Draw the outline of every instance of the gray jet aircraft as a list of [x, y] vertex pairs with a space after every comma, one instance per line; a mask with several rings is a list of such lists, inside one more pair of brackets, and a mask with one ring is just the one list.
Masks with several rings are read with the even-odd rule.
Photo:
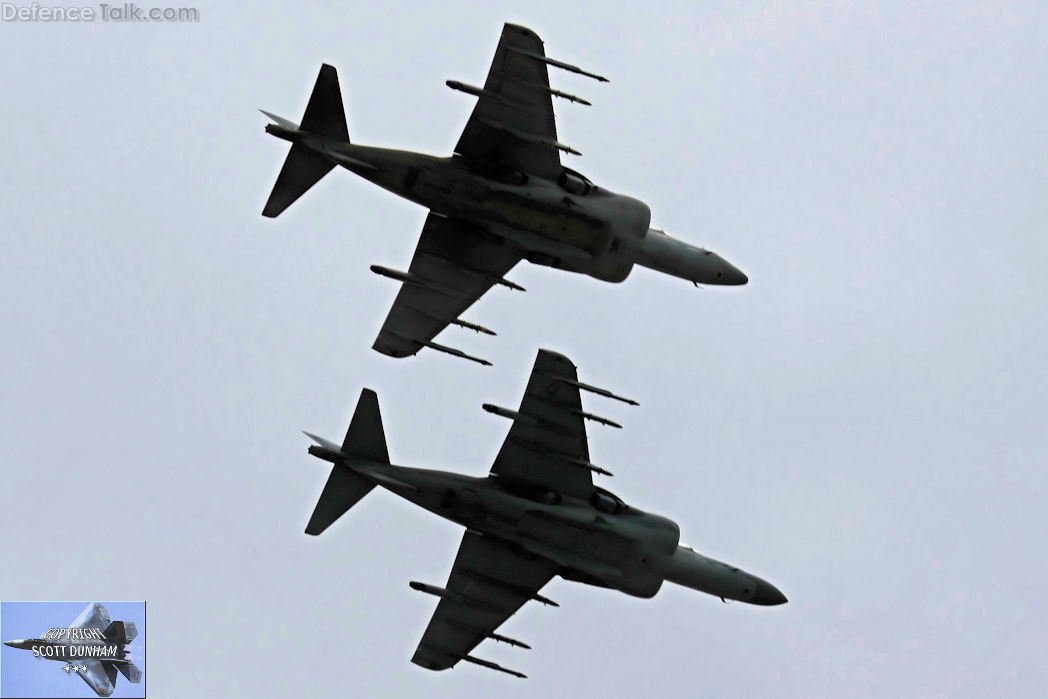
[[373, 265], [371, 271], [401, 282], [400, 291], [372, 348], [391, 357], [408, 357], [426, 347], [485, 364], [489, 362], [432, 341], [449, 323], [492, 336], [494, 332], [459, 317], [493, 285], [524, 290], [504, 277], [521, 260], [621, 283], [637, 264], [696, 283], [722, 285], [746, 284], [747, 276], [714, 253], [676, 239], [650, 225], [651, 211], [644, 202], [598, 187], [581, 174], [560, 164], [560, 152], [580, 154], [557, 140], [552, 97], [588, 105], [588, 101], [549, 86], [547, 65], [606, 82], [605, 78], [545, 56], [542, 39], [527, 28], [506, 23], [483, 88], [449, 80], [447, 86], [478, 98], [474, 110], [450, 158], [350, 143], [336, 70], [326, 63], [322, 67], [300, 125], [263, 111], [273, 121], [265, 131], [292, 144], [262, 215], [275, 218], [337, 164], [391, 192], [430, 209], [408, 271]]
[[430, 670], [447, 670], [462, 660], [520, 677], [525, 675], [470, 654], [486, 638], [527, 649], [528, 645], [495, 631], [528, 600], [557, 606], [538, 592], [555, 574], [572, 581], [618, 590], [637, 597], [652, 598], [665, 580], [726, 599], [761, 605], [779, 605], [788, 600], [775, 586], [738, 568], [709, 558], [679, 543], [680, 527], [669, 519], [637, 509], [592, 482], [592, 473], [612, 475], [590, 461], [584, 420], [591, 420], [617, 428], [621, 425], [582, 410], [580, 389], [635, 405], [633, 401], [579, 381], [575, 366], [563, 355], [541, 349], [517, 411], [486, 404], [484, 410], [512, 421], [509, 433], [487, 477], [478, 478], [446, 472], [390, 465], [376, 394], [364, 388], [342, 445], [306, 433], [317, 445], [309, 447], [309, 453], [334, 465], [305, 532], [317, 536], [377, 485], [466, 528], [450, 577], [444, 587], [412, 581], [409, 587], [441, 598], [411, 661]]
[[4, 641], [5, 645], [19, 649], [32, 650], [36, 657], [66, 662], [62, 669], [67, 673], [76, 672], [99, 696], [108, 697], [115, 691], [118, 670], [131, 683], [141, 682], [141, 671], [129, 658], [129, 654], [125, 646], [131, 643], [137, 635], [137, 627], [133, 622], [111, 621], [108, 613], [103, 605], [95, 603], [87, 606], [69, 627], [62, 629], [51, 629], [41, 637], [35, 638]]

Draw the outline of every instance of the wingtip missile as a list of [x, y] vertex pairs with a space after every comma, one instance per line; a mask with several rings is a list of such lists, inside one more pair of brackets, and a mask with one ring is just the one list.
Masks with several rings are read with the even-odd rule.
[[369, 267], [370, 271], [380, 276], [397, 280], [402, 282], [425, 286], [425, 283], [415, 275], [411, 273], [385, 267], [377, 264], [374, 264]]
[[608, 390], [559, 376], [552, 377], [559, 382], [568, 384], [585, 391], [623, 402], [630, 405], [639, 406], [639, 402], [632, 399], [620, 396]]
[[498, 642], [505, 643], [512, 646], [530, 650], [531, 646], [521, 641], [492, 632], [488, 634], [488, 637]]
[[502, 277], [493, 277], [492, 279], [495, 284], [503, 286], [508, 288], [512, 290], [518, 290], [516, 291], [526, 292], [525, 288], [517, 284]]
[[592, 106], [592, 103], [587, 100], [570, 93], [551, 88], [547, 88], [549, 94], [566, 100], [575, 103], [581, 104], [587, 106]]
[[610, 82], [608, 78], [583, 70], [577, 66], [544, 56], [540, 54], [513, 46], [509, 46], [508, 48], [518, 54], [523, 55], [551, 66], [588, 77], [604, 83]]
[[596, 422], [601, 424], [619, 429], [622, 429], [622, 425], [607, 418], [580, 410], [574, 411], [574, 413], [584, 419]]
[[479, 98], [486, 98], [502, 104], [508, 104], [511, 102], [498, 93], [454, 80], [446, 80], [445, 85], [451, 89], [475, 96]]
[[483, 326], [458, 319], [450, 321], [450, 323], [480, 333], [496, 337], [497, 333]]
[[434, 281], [424, 278], [417, 274], [389, 268], [379, 265], [370, 265], [369, 270], [378, 275], [396, 280], [406, 284], [410, 284], [431, 290], [438, 293], [453, 297], [461, 297], [462, 291]]
[[486, 366], [492, 366], [492, 363], [482, 358], [470, 355], [460, 350], [433, 342], [429, 341], [419, 342], [424, 346], [437, 351], [461, 358]]
[[511, 437], [510, 439], [514, 444], [546, 458], [554, 459], [571, 465], [586, 469], [597, 474], [613, 477], [613, 473], [586, 460], [580, 459], [573, 456], [549, 449], [545, 449], [537, 447], [533, 443], [526, 440]]
[[527, 679], [527, 675], [514, 670], [506, 668], [496, 663], [474, 657], [475, 656], [465, 655], [461, 659], [474, 664], [498, 671], [520, 678]]
[[531, 599], [540, 603], [547, 606], [557, 607], [561, 606], [554, 601], [539, 594], [536, 593], [531, 596]]
[[499, 120], [482, 117], [477, 117], [476, 121], [496, 130], [504, 131], [525, 141], [555, 148], [564, 152], [576, 155], [581, 156], [581, 152], [567, 145], [555, 140], [542, 135], [519, 129], [510, 126]]
[[482, 404], [483, 410], [492, 414], [525, 424], [534, 425], [538, 422], [534, 417], [512, 410], [488, 403]]

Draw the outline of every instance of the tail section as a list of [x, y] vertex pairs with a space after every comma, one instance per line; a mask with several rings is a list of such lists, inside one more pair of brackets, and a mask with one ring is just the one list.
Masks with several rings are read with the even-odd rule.
[[127, 661], [123, 661], [118, 663], [114, 663], [116, 667], [125, 677], [130, 683], [140, 683], [142, 675], [141, 671], [133, 662]]
[[[340, 460], [335, 463], [304, 533], [312, 535], [319, 535], [374, 488], [374, 484], [351, 469]], [[388, 464], [389, 460], [377, 397], [373, 390], [363, 389], [339, 454], [347, 458], [356, 458]]]
[[389, 460], [377, 396], [375, 392], [369, 389], [363, 389], [342, 446], [342, 451], [347, 454], [387, 464]]
[[301, 123], [300, 129], [313, 135], [341, 142], [349, 142], [349, 137], [336, 69], [328, 64], [323, 64], [320, 71]]
[[131, 643], [138, 634], [136, 625], [132, 622], [116, 621], [112, 621], [103, 632], [103, 636], [105, 640], [119, 645], [125, 645]]
[[267, 126], [267, 132], [293, 143], [262, 214], [267, 217], [276, 217], [324, 176], [334, 167], [334, 163], [301, 141], [304, 135], [341, 142], [348, 142], [349, 138], [336, 70], [331, 65], [323, 64], [300, 125], [265, 112], [275, 123]]

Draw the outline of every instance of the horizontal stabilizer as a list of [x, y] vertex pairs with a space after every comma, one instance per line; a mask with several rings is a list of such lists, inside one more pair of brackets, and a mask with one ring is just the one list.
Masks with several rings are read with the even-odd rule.
[[299, 131], [299, 125], [297, 124], [265, 110], [259, 109], [259, 111], [269, 118], [276, 124], [289, 132], [295, 132]]
[[305, 530], [306, 535], [319, 535], [375, 487], [373, 483], [342, 465], [335, 465], [324, 488]]
[[341, 447], [337, 444], [314, 434], [304, 431], [302, 432], [317, 444], [327, 450], [337, 454], [341, 452]]
[[[110, 687], [115, 687], [118, 675], [117, 669], [114, 663], [107, 661], [101, 661], [101, 666], [104, 671]], [[96, 690], [96, 693], [102, 694]]]
[[296, 143], [291, 148], [264, 209], [261, 215], [271, 218], [276, 217], [308, 190], [335, 166], [331, 161], [310, 148]]
[[123, 662], [118, 662], [114, 663], [119, 671], [123, 674], [128, 681], [132, 683], [140, 683], [142, 676], [141, 670], [132, 662], [128, 661]]

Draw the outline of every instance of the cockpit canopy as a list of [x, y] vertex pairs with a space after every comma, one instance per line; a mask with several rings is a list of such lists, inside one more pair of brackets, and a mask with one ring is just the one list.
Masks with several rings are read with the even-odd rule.
[[623, 501], [613, 494], [608, 491], [596, 486], [590, 498], [590, 503], [599, 511], [608, 514], [618, 514], [624, 511], [627, 507]]
[[565, 191], [578, 196], [585, 196], [596, 187], [586, 177], [576, 171], [565, 167], [558, 178], [557, 182]]

